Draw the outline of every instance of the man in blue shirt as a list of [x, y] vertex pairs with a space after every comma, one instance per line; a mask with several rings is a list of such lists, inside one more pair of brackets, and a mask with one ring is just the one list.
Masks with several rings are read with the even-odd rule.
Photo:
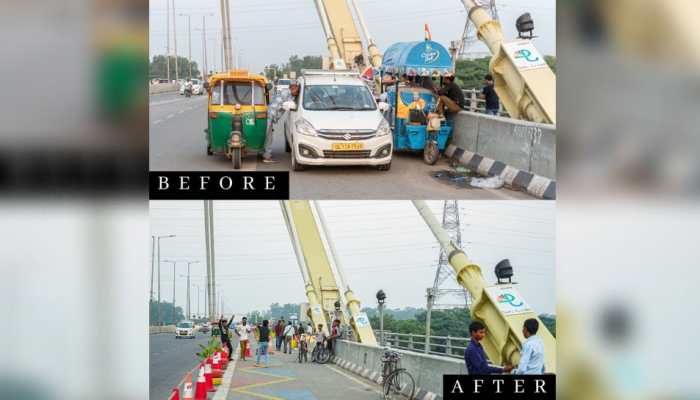
[[533, 318], [525, 321], [523, 328], [523, 334], [526, 339], [522, 347], [519, 365], [513, 373], [516, 374], [544, 374], [544, 345], [541, 339], [536, 334], [539, 327], [539, 322]]
[[479, 321], [473, 321], [469, 326], [469, 328], [471, 339], [465, 351], [464, 357], [467, 369], [470, 375], [476, 375], [499, 374], [510, 372], [513, 368], [513, 365], [507, 365], [503, 368], [490, 366], [483, 348], [480, 342], [486, 336], [486, 330], [484, 324]]

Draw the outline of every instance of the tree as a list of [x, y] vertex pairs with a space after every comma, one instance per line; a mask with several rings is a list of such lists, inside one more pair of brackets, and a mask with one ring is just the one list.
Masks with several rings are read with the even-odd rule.
[[[486, 57], [484, 58], [469, 60], [458, 60], [456, 66], [456, 83], [463, 89], [482, 89], [485, 75], [489, 73], [489, 64], [491, 60], [491, 57]], [[556, 57], [552, 56], [545, 56], [545, 60], [552, 70], [556, 73]]]
[[[164, 325], [172, 325], [186, 319], [182, 307], [175, 307], [175, 318], [173, 321], [173, 304], [171, 303], [161, 301], [160, 312], [161, 318]], [[158, 302], [150, 302], [150, 325], [158, 325]]]
[[305, 56], [301, 58], [297, 55], [292, 55], [287, 63], [281, 65], [273, 64], [266, 68], [265, 73], [266, 77], [271, 80], [285, 76], [289, 76], [291, 71], [294, 71], [298, 77], [303, 69], [322, 69], [322, 56]]
[[556, 72], [557, 60], [555, 56], [545, 56], [545, 60], [554, 73], [556, 74]]
[[[149, 74], [151, 78], [167, 79], [167, 57], [164, 55], [155, 55], [149, 66]], [[186, 80], [189, 76], [189, 60], [184, 57], [178, 57], [178, 67], [179, 77]], [[201, 78], [201, 74], [198, 68], [197, 62], [192, 61], [192, 78]], [[174, 80], [176, 76], [175, 71], [175, 58], [171, 56], [170, 59], [170, 76], [171, 80]]]

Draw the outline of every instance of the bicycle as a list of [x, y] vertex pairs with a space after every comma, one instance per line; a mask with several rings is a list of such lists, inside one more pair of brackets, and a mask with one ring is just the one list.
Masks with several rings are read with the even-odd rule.
[[320, 364], [326, 364], [330, 360], [331, 356], [330, 352], [326, 346], [325, 340], [323, 343], [317, 343], [315, 347], [312, 352], [312, 361], [316, 362]]
[[403, 395], [412, 400], [415, 393], [415, 383], [414, 379], [406, 369], [400, 367], [400, 354], [394, 351], [386, 350], [382, 358], [383, 397], [386, 400], [399, 398]]

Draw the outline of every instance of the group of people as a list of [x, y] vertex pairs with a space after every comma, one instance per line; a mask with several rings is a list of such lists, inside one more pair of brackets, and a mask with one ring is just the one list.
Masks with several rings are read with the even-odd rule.
[[[312, 324], [293, 324], [291, 320], [285, 324], [284, 318], [280, 318], [272, 330], [267, 319], [254, 326], [249, 325], [246, 317], [242, 318], [240, 324], [234, 325], [234, 315], [228, 320], [222, 315], [218, 322], [219, 331], [222, 344], [227, 347], [230, 361], [233, 356], [233, 347], [231, 343], [230, 333], [233, 326], [233, 332], [239, 339], [240, 361], [246, 361], [246, 356], [249, 346], [251, 335], [255, 337], [257, 344], [255, 366], [260, 366], [261, 357], [268, 368], [269, 364], [269, 348], [271, 337], [274, 333], [275, 339], [275, 347], [278, 352], [282, 350], [286, 354], [292, 354], [293, 349], [292, 341], [296, 341], [297, 347], [307, 362], [306, 350], [314, 334]], [[333, 355], [334, 353], [336, 339], [341, 336], [340, 325], [340, 320], [336, 318], [333, 322], [329, 336], [324, 332], [322, 323], [318, 325], [315, 336], [316, 346], [325, 346]]]
[[471, 339], [465, 351], [464, 357], [468, 373], [474, 375], [501, 374], [505, 373], [522, 374], [543, 374], [545, 371], [544, 358], [544, 344], [540, 337], [536, 335], [539, 329], [539, 323], [535, 318], [525, 320], [522, 330], [523, 335], [526, 339], [523, 344], [520, 356], [520, 360], [517, 366], [507, 364], [502, 367], [491, 366], [489, 363], [481, 342], [486, 337], [486, 329], [483, 323], [479, 321], [475, 321], [470, 324], [469, 328]]

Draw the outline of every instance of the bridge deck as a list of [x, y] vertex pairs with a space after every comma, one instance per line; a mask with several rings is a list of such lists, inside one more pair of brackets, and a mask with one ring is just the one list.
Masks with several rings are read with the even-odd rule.
[[[276, 400], [315, 400], [320, 399], [327, 400], [340, 399], [377, 400], [380, 396], [380, 390], [378, 385], [343, 370], [332, 364], [322, 365], [310, 362], [302, 364], [298, 363], [296, 351], [292, 355], [279, 352], [270, 355], [270, 363], [268, 368], [254, 366], [256, 360], [248, 358], [244, 361], [237, 359], [235, 363], [235, 368], [229, 382], [224, 382], [214, 399], [227, 399], [255, 400], [259, 399]], [[253, 355], [257, 344], [253, 343]]]

